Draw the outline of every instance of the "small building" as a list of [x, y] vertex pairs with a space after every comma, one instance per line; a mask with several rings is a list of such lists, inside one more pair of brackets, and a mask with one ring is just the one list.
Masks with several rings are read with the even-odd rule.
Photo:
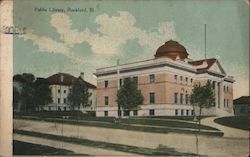
[[249, 114], [250, 100], [250, 96], [243, 96], [239, 98], [238, 98], [233, 101], [234, 109], [234, 115], [237, 116], [248, 116]]
[[185, 47], [176, 41], [170, 40], [158, 48], [155, 53], [153, 59], [146, 60], [130, 63], [97, 69], [95, 74], [97, 78], [97, 106], [96, 115], [100, 117], [105, 116], [111, 116], [118, 117], [117, 92], [123, 81], [123, 79], [129, 77], [135, 79], [138, 85], [138, 88], [141, 92], [144, 98], [144, 102], [140, 106], [140, 110], [135, 110], [128, 113], [126, 111], [122, 111], [122, 115], [137, 116], [190, 116], [194, 114], [194, 110], [197, 111], [190, 103], [190, 97], [194, 83], [199, 83], [204, 85], [207, 81], [211, 81], [214, 87], [215, 97], [215, 107], [208, 109], [203, 109], [202, 115], [233, 115], [233, 84], [234, 80], [232, 76], [228, 76], [217, 59], [213, 58], [198, 60], [193, 60], [189, 58]]
[[[44, 107], [44, 110], [51, 111], [67, 111], [72, 110], [67, 98], [69, 93], [72, 88], [73, 81], [78, 78], [66, 73], [58, 73], [48, 77], [47, 79], [49, 83], [49, 86], [51, 90], [52, 96], [52, 103], [49, 104]], [[80, 108], [76, 108], [73, 110], [79, 110], [84, 112], [89, 111], [95, 111], [96, 105], [96, 86], [84, 80], [84, 74], [82, 72], [80, 76], [84, 81], [89, 89], [89, 91], [91, 94], [89, 101], [90, 107], [83, 108], [81, 105]]]

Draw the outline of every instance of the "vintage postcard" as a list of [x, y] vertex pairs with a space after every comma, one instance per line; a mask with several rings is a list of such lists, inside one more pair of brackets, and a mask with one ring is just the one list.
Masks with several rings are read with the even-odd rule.
[[218, 156], [249, 156], [249, 142], [248, 111], [250, 103], [249, 88], [249, 0], [134, 0], [0, 0], [1, 11], [0, 80], [0, 156], [34, 156], [46, 156], [50, 155], [65, 156]]

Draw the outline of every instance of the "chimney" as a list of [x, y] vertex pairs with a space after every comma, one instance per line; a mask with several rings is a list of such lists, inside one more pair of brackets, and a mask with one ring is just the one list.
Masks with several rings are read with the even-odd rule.
[[64, 78], [63, 73], [62, 75], [61, 73], [60, 78], [61, 84], [63, 82]]
[[84, 72], [81, 72], [80, 75], [81, 79], [84, 80]]

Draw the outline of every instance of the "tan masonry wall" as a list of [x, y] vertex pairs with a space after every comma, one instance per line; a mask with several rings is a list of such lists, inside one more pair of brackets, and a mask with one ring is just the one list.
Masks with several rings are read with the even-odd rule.
[[[224, 91], [224, 99], [227, 100], [228, 100], [228, 108], [227, 106], [228, 110], [228, 111], [232, 111], [233, 105], [233, 86], [231, 85], [229, 86], [228, 87], [228, 91]], [[224, 107], [224, 104], [223, 105]]]
[[[153, 83], [149, 83], [149, 75], [151, 74], [145, 75], [138, 75], [138, 87], [141, 91], [144, 97], [144, 100], [143, 105], [148, 105], [149, 103], [149, 93], [154, 91], [155, 95], [155, 104], [174, 104], [174, 92], [178, 93], [178, 103], [176, 104], [180, 104], [180, 93], [183, 93], [183, 104], [186, 104], [185, 97], [187, 91], [188, 96], [190, 96], [193, 86], [194, 85], [190, 83], [190, 77], [188, 77], [188, 84], [186, 84], [185, 77], [184, 75], [182, 83], [181, 83], [178, 75], [178, 77], [177, 83], [174, 78], [174, 74], [162, 73], [158, 73], [156, 74], [155, 75], [155, 82]], [[116, 94], [117, 96], [117, 80], [108, 80], [108, 86], [106, 89], [104, 86], [104, 80], [102, 80], [97, 82], [97, 107], [101, 107], [105, 106], [105, 102], [104, 97], [107, 96], [109, 97], [109, 105], [110, 107], [117, 106], [116, 99], [117, 99]], [[190, 105], [189, 101], [188, 104]]]

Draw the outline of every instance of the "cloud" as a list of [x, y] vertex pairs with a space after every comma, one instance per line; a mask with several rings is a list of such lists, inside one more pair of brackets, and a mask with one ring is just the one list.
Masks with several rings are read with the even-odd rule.
[[38, 46], [39, 50], [39, 51], [43, 52], [58, 53], [62, 53], [66, 55], [68, 55], [70, 53], [70, 49], [62, 43], [56, 41], [49, 37], [45, 37], [43, 36], [39, 37], [39, 36], [34, 34], [31, 32], [27, 32], [26, 34], [22, 36], [24, 39], [25, 40], [32, 40], [33, 44], [34, 45]]
[[36, 35], [31, 32], [22, 37], [26, 40], [32, 40], [34, 45], [38, 45], [39, 51], [46, 52], [56, 52], [61, 53], [67, 55], [72, 55], [71, 50], [75, 44], [80, 44], [85, 42], [89, 44], [93, 53], [100, 54], [112, 54], [119, 53], [121, 48], [128, 40], [132, 40], [137, 39], [138, 43], [143, 47], [148, 50], [153, 51], [167, 40], [176, 38], [173, 22], [165, 22], [159, 23], [157, 27], [146, 30], [136, 26], [136, 20], [134, 16], [128, 12], [124, 11], [120, 11], [118, 16], [111, 16], [104, 14], [98, 15], [95, 19], [95, 23], [99, 25], [99, 27], [96, 31], [98, 33], [93, 33], [89, 28], [85, 28], [83, 31], [79, 31], [76, 29], [72, 29], [72, 22], [71, 17], [64, 13], [58, 13], [52, 14], [50, 22], [51, 26], [55, 28], [57, 32], [60, 36], [60, 41], [56, 41], [49, 37], [40, 37]]
[[96, 33], [91, 32], [89, 28], [85, 28], [85, 30], [81, 32], [72, 29], [72, 22], [69, 16], [63, 13], [57, 13], [52, 15], [50, 22], [52, 26], [56, 28], [57, 31], [60, 35], [60, 39], [64, 42], [67, 47], [72, 47], [76, 44], [87, 42], [91, 46], [91, 50], [95, 53], [102, 54], [102, 53], [109, 54], [113, 54], [119, 52], [119, 48], [129, 40], [138, 39], [139, 45], [147, 47], [154, 47], [154, 49], [169, 39], [174, 39], [177, 37], [175, 36], [174, 23], [172, 22], [167, 22], [159, 23], [158, 28], [150, 31], [145, 30], [135, 26], [136, 20], [134, 16], [128, 12], [121, 11], [118, 16], [110, 16], [106, 14], [103, 14], [96, 17], [95, 21], [99, 26]]
[[243, 0], [248, 4], [246, 5], [250, 5], [250, 4], [249, 0]]

